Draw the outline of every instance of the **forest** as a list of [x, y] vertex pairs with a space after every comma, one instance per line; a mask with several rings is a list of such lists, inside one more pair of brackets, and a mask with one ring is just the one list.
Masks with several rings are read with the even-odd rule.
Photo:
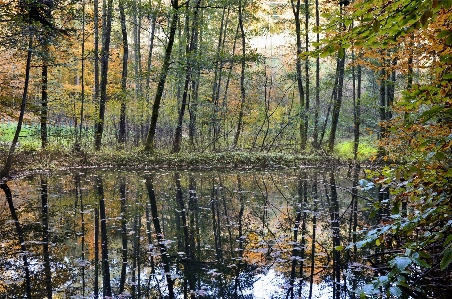
[[[364, 259], [360, 265], [371, 262], [369, 279], [362, 283], [352, 282], [353, 290], [341, 292], [345, 279], [333, 266], [334, 298], [447, 298], [452, 286], [452, 2], [448, 0], [165, 0], [0, 0], [0, 151], [1, 203], [8, 215], [0, 213], [2, 221], [13, 219], [19, 240], [18, 251], [25, 252], [24, 234], [15, 211], [10, 185], [32, 173], [40, 177], [40, 190], [43, 197], [43, 172], [51, 175], [72, 169], [105, 168], [138, 171], [219, 169], [218, 179], [213, 174], [212, 189], [231, 190], [231, 200], [238, 204], [228, 208], [240, 224], [238, 235], [240, 256], [231, 256], [241, 270], [255, 264], [243, 244], [242, 219], [255, 219], [247, 213], [241, 193], [242, 180], [239, 174], [245, 169], [335, 168], [326, 174], [300, 172], [298, 186], [291, 189], [299, 201], [292, 202], [290, 218], [280, 211], [274, 213], [292, 223], [284, 240], [262, 227], [262, 235], [249, 230], [246, 241], [249, 246], [257, 246], [254, 237], [273, 246], [304, 245], [287, 251], [294, 263], [285, 265], [289, 288], [285, 298], [305, 298], [295, 292], [295, 267], [300, 266], [300, 279], [312, 282], [308, 298], [313, 298], [316, 213], [319, 182], [326, 182], [323, 198], [329, 203], [332, 243], [322, 247], [335, 265], [356, 265], [358, 256]], [[151, 206], [129, 217], [153, 222], [156, 233], [156, 255], [163, 262], [167, 292], [151, 293], [144, 294], [130, 286], [131, 298], [199, 298], [210, 292], [190, 292], [197, 284], [184, 267], [196, 262], [195, 253], [183, 262], [182, 272], [187, 276], [183, 290], [177, 295], [175, 280], [169, 273], [171, 263], [158, 221], [157, 209], [173, 209], [150, 202]], [[182, 191], [172, 200], [183, 225], [176, 221], [181, 239], [178, 249], [188, 256], [190, 251], [181, 244], [197, 244], [196, 224], [187, 225]], [[229, 218], [224, 202], [224, 216], [211, 206], [214, 241], [217, 254], [210, 258], [219, 263], [227, 240], [233, 243], [232, 233], [220, 228], [220, 220]], [[129, 189], [152, 198], [157, 177], [166, 177], [164, 173], [145, 173], [128, 182]], [[352, 185], [343, 183], [353, 196], [349, 206], [336, 206], [336, 167], [340, 178], [344, 167]], [[192, 194], [202, 179], [195, 176], [186, 179], [187, 202], [194, 205]], [[229, 279], [235, 282], [235, 293], [215, 293], [212, 297], [239, 298], [238, 269]], [[23, 261], [28, 283], [20, 283], [24, 296], [32, 298], [30, 276], [25, 255]], [[78, 178], [72, 187], [81, 209], [83, 189]], [[101, 173], [91, 180], [98, 182], [93, 198], [103, 197]], [[112, 297], [109, 277], [103, 276], [103, 297]], [[291, 198], [282, 191], [286, 186], [278, 181], [274, 188], [278, 197]], [[350, 212], [347, 228], [333, 226]], [[237, 171], [237, 178], [221, 177], [224, 170]], [[305, 258], [312, 262], [311, 270], [302, 270]], [[269, 226], [273, 218], [262, 216], [262, 226]], [[175, 189], [184, 190], [176, 171]], [[110, 268], [102, 258], [102, 275]], [[124, 291], [125, 271], [121, 276], [121, 295]], [[92, 204], [102, 211], [103, 200]], [[203, 219], [193, 208], [188, 214]], [[97, 279], [92, 293], [98, 295]], [[46, 268], [46, 279], [50, 280], [50, 269]], [[52, 298], [52, 290], [47, 289], [47, 298]], [[312, 250], [308, 251], [308, 240], [313, 243]], [[231, 183], [226, 189], [223, 179]], [[252, 174], [247, 179], [258, 181]], [[0, 283], [0, 296], [5, 289]], [[358, 204], [365, 197], [373, 198]]]

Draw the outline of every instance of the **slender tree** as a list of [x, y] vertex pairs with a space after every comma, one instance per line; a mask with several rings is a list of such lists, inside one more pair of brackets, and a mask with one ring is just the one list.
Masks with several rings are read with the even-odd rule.
[[184, 29], [187, 41], [186, 42], [186, 48], [185, 53], [186, 57], [185, 76], [184, 86], [182, 98], [181, 105], [179, 109], [177, 126], [176, 127], [173, 145], [173, 152], [176, 153], [180, 151], [181, 147], [183, 120], [188, 100], [188, 96], [190, 84], [191, 79], [192, 81], [193, 68], [193, 64], [197, 62], [193, 62], [195, 51], [197, 47], [195, 43], [197, 42], [196, 34], [198, 21], [198, 18], [201, 0], [196, 0], [194, 9], [193, 10], [193, 20], [190, 27], [190, 1], [186, 1], [186, 10], [185, 29]]
[[240, 85], [240, 105], [238, 118], [237, 123], [237, 128], [235, 134], [233, 144], [234, 149], [237, 147], [239, 138], [242, 130], [243, 130], [243, 125], [244, 109], [246, 97], [245, 82], [246, 55], [246, 39], [244, 27], [244, 5], [242, 1], [239, 1], [239, 16], [238, 22], [240, 30], [241, 43], [242, 49], [241, 62]]
[[302, 78], [302, 68], [301, 55], [303, 51], [301, 36], [301, 22], [300, 18], [301, 4], [301, 0], [291, 0], [291, 5], [295, 23], [296, 47], [296, 78], [298, 90], [299, 102], [299, 113], [300, 125], [299, 129], [300, 133], [300, 148], [302, 151], [306, 149], [307, 137], [305, 134], [306, 132], [305, 113], [305, 95]]
[[178, 21], [178, 11], [179, 7], [178, 0], [171, 0], [171, 16], [168, 43], [166, 47], [165, 54], [156, 92], [153, 106], [152, 111], [149, 131], [147, 136], [144, 150], [148, 152], [154, 151], [155, 147], [155, 138], [157, 123], [161, 101], [163, 96], [163, 92], [165, 87], [166, 80], [169, 70], [171, 59], [172, 48], [173, 48]]
[[99, 111], [99, 115], [96, 121], [95, 140], [95, 149], [100, 150], [102, 143], [102, 137], [104, 128], [105, 116], [105, 112], [107, 97], [108, 72], [109, 62], [110, 49], [111, 31], [111, 26], [113, 11], [113, 0], [104, 1], [107, 7], [103, 6], [104, 11], [105, 13], [103, 17], [102, 40], [101, 65], [100, 90]]
[[[314, 118], [313, 141], [313, 147], [317, 149], [320, 148], [318, 137], [319, 118], [320, 100], [320, 57], [318, 54], [316, 57], [316, 64], [315, 87], [315, 97]], [[315, 19], [316, 27], [318, 28], [320, 23], [319, 0], [315, 0]], [[316, 41], [317, 45], [315, 48], [316, 52], [319, 50], [320, 34], [318, 31], [316, 34]]]
[[128, 56], [129, 52], [127, 35], [126, 20], [124, 5], [124, 0], [120, 0], [118, 5], [120, 14], [120, 19], [122, 38], [123, 53], [122, 64], [121, 87], [121, 97], [120, 118], [119, 131], [118, 142], [122, 144], [126, 143], [126, 102], [127, 88], [128, 66]]
[[16, 148], [21, 130], [24, 116], [25, 112], [25, 107], [28, 95], [28, 89], [29, 85], [31, 64], [33, 47], [33, 36], [30, 32], [27, 54], [27, 59], [25, 71], [25, 79], [20, 110], [19, 118], [18, 120], [16, 129], [4, 166], [0, 173], [0, 179], [9, 177], [12, 164], [12, 158]]
[[[345, 67], [345, 48], [340, 48], [337, 55], [337, 72], [336, 70], [337, 79], [335, 81], [334, 94], [334, 100], [332, 114], [331, 124], [331, 128], [328, 143], [328, 150], [331, 154], [333, 152], [336, 136], [342, 102], [343, 94], [343, 87]], [[340, 14], [342, 17], [343, 11], [344, 2], [340, 2]], [[341, 20], [341, 22], [339, 25], [339, 30], [343, 30], [344, 25]]]
[[86, 15], [86, 5], [85, 0], [83, 0], [82, 5], [82, 27], [81, 56], [81, 97], [80, 118], [80, 122], [78, 132], [76, 130], [76, 140], [74, 146], [75, 150], [80, 150], [82, 137], [83, 127], [84, 115], [85, 93], [85, 37]]

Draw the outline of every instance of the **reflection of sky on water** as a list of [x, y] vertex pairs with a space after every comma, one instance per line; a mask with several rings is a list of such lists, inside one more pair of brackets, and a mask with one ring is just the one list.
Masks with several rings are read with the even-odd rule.
[[[252, 294], [255, 299], [285, 298], [287, 294], [287, 279], [285, 279], [283, 275], [279, 274], [271, 268], [266, 274], [260, 274], [256, 277], [257, 279], [253, 285], [253, 290], [246, 293], [247, 294]], [[313, 284], [313, 293], [312, 298], [319, 299], [329, 299], [332, 293], [332, 288], [324, 283], [319, 284]], [[309, 284], [304, 284], [302, 292], [302, 298], [307, 298], [309, 290]]]

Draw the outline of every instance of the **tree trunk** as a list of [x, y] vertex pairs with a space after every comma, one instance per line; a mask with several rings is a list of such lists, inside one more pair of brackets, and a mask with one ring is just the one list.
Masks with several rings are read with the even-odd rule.
[[240, 87], [241, 97], [240, 108], [237, 123], [237, 128], [235, 134], [233, 143], [233, 147], [236, 148], [238, 144], [238, 142], [241, 132], [243, 129], [243, 124], [244, 108], [246, 96], [245, 87], [245, 79], [246, 57], [246, 44], [244, 27], [243, 22], [243, 9], [244, 9], [242, 1], [240, 1], [239, 6], [239, 26], [241, 34], [242, 51], [241, 64]]
[[104, 26], [102, 29], [102, 42], [101, 67], [100, 97], [99, 106], [99, 115], [96, 121], [95, 142], [95, 149], [100, 150], [102, 142], [102, 137], [104, 128], [105, 116], [105, 112], [107, 97], [108, 71], [109, 54], [110, 50], [111, 27], [113, 8], [113, 0], [108, 0], [107, 8], [106, 9], [106, 13], [104, 16]]
[[[333, 153], [336, 136], [337, 127], [339, 119], [341, 106], [342, 102], [343, 92], [343, 86], [345, 66], [345, 62], [346, 56], [344, 48], [340, 48], [338, 53], [337, 62], [337, 76], [338, 76], [335, 87], [336, 92], [335, 95], [335, 99], [332, 112], [332, 117], [331, 130], [328, 143], [328, 152]], [[340, 6], [340, 14], [342, 18], [344, 4], [341, 1]], [[344, 30], [344, 24], [341, 22], [339, 30], [340, 31]]]
[[[359, 143], [360, 132], [361, 114], [361, 86], [362, 70], [361, 65], [357, 65], [357, 89], [355, 94], [355, 87], [354, 85], [353, 88], [354, 113], [354, 151], [353, 149], [354, 155], [354, 160], [356, 161], [357, 159]], [[353, 67], [353, 84], [355, 85], [355, 67]]]
[[[302, 144], [302, 150], [305, 150], [307, 145], [308, 127], [308, 122], [309, 120], [308, 115], [310, 107], [310, 89], [309, 91], [310, 86], [309, 63], [309, 59], [310, 58], [306, 57], [305, 62], [305, 103], [304, 124], [304, 128], [305, 132], [303, 134], [306, 140]], [[305, 9], [304, 7], [305, 13], [305, 51], [308, 52], [309, 50], [309, 0], [305, 0]]]
[[192, 76], [193, 66], [193, 57], [192, 53], [197, 49], [197, 45], [194, 44], [197, 40], [196, 36], [198, 21], [198, 14], [199, 10], [200, 0], [197, 0], [195, 6], [193, 14], [193, 21], [191, 27], [191, 33], [190, 30], [189, 9], [190, 1], [187, 1], [186, 5], [187, 7], [187, 11], [185, 23], [185, 34], [187, 39], [186, 46], [186, 72], [183, 92], [181, 104], [179, 111], [178, 117], [178, 121], [175, 132], [175, 135], [172, 152], [176, 153], [180, 152], [181, 146], [182, 133], [183, 125], [183, 120], [187, 104], [188, 92], [189, 87]]
[[152, 63], [152, 58], [154, 43], [155, 30], [156, 22], [156, 17], [153, 13], [150, 17], [150, 24], [151, 28], [150, 29], [149, 46], [148, 53], [147, 66], [146, 87], [146, 99], [147, 103], [149, 103], [149, 99], [150, 79], [150, 75]]
[[337, 64], [338, 69], [337, 72], [338, 80], [336, 81], [338, 86], [335, 86], [335, 93], [332, 114], [331, 126], [331, 130], [328, 142], [328, 150], [331, 154], [333, 152], [336, 136], [337, 127], [340, 114], [343, 92], [343, 84], [345, 64], [345, 53], [342, 59], [338, 53]]
[[[316, 68], [315, 91], [315, 97], [314, 118], [313, 145], [314, 149], [319, 149], [321, 145], [318, 139], [319, 114], [320, 104], [320, 57], [321, 56], [317, 55], [316, 60]], [[315, 3], [316, 26], [319, 27], [319, 0], [316, 0]], [[316, 34], [316, 41], [318, 45], [320, 41], [320, 35], [318, 31]], [[316, 51], [319, 51], [319, 46], [316, 46]]]
[[151, 121], [149, 130], [146, 141], [144, 150], [148, 152], [154, 151], [155, 147], [155, 139], [156, 127], [159, 114], [160, 105], [169, 69], [171, 58], [171, 54], [174, 42], [177, 27], [178, 19], [178, 0], [172, 0], [172, 17], [167, 47], [166, 47], [164, 59], [161, 71], [156, 93], [152, 110]]
[[[380, 140], [383, 139], [386, 133], [385, 126], [384, 122], [386, 121], [386, 95], [387, 97], [386, 90], [386, 72], [383, 65], [381, 69], [380, 74], [379, 98], [379, 112], [380, 116], [379, 131], [378, 139]], [[379, 148], [379, 155], [383, 155], [385, 151], [383, 147], [381, 145]]]
[[0, 181], [4, 178], [8, 178], [10, 176], [10, 172], [12, 165], [12, 157], [15, 151], [18, 141], [19, 135], [21, 131], [25, 109], [26, 102], [28, 95], [28, 89], [29, 85], [31, 64], [33, 40], [33, 36], [30, 35], [29, 39], [27, 55], [27, 59], [25, 73], [25, 78], [24, 87], [21, 104], [20, 112], [14, 137], [12, 142], [3, 168], [0, 173]]
[[[94, 59], [94, 101], [96, 109], [96, 113], [98, 113], [99, 105], [100, 82], [99, 73], [99, 0], [94, 0], [94, 13], [93, 11], [94, 17], [94, 47], [93, 51]], [[97, 126], [98, 122], [95, 121], [94, 129], [95, 133], [97, 130]]]
[[85, 2], [83, 2], [82, 7], [82, 30], [81, 53], [81, 98], [80, 119], [80, 123], [78, 131], [78, 133], [76, 128], [76, 139], [74, 147], [76, 151], [80, 150], [81, 146], [82, 133], [83, 129], [84, 110], [85, 90], [85, 17], [86, 11]]
[[302, 79], [302, 67], [300, 55], [302, 54], [301, 27], [300, 16], [300, 12], [301, 4], [300, 0], [291, 0], [292, 12], [293, 10], [295, 24], [296, 44], [297, 49], [296, 64], [297, 88], [298, 86], [299, 101], [300, 109], [299, 107], [300, 129], [300, 148], [302, 151], [306, 149], [307, 137], [305, 134], [306, 133], [305, 112], [305, 97]]
[[121, 144], [125, 144], [126, 140], [126, 106], [127, 88], [128, 66], [128, 44], [126, 24], [126, 20], [124, 8], [124, 4], [123, 0], [119, 1], [119, 6], [121, 29], [122, 34], [123, 52], [122, 66], [121, 87], [121, 99], [120, 118], [119, 131], [118, 142]]
[[228, 24], [229, 16], [229, 10], [224, 6], [222, 9], [222, 14], [219, 34], [215, 57], [214, 74], [214, 80], [212, 90], [212, 95], [213, 111], [211, 124], [212, 140], [212, 148], [215, 152], [219, 133], [219, 119], [218, 115], [219, 107], [219, 98], [221, 83], [222, 72], [223, 64], [221, 56], [221, 52], [224, 48], [224, 44], [226, 32]]
[[48, 107], [48, 59], [47, 57], [49, 53], [47, 42], [44, 48], [44, 54], [42, 70], [42, 74], [41, 79], [42, 77], [41, 104], [40, 126], [41, 144], [41, 148], [44, 149], [47, 145], [48, 141], [47, 134], [47, 129]]

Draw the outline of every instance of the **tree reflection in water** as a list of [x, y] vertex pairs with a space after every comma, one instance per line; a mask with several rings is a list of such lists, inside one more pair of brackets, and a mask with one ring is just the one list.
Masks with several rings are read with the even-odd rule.
[[[283, 171], [241, 172], [174, 172], [166, 171], [135, 173], [100, 171], [89, 173], [64, 173], [47, 177], [43, 175], [11, 182], [17, 198], [13, 198], [8, 186], [1, 184], [6, 196], [0, 198], [10, 208], [2, 210], [0, 233], [3, 240], [0, 255], [3, 272], [0, 278], [0, 297], [30, 297], [34, 291], [46, 297], [100, 298], [104, 297], [127, 298], [355, 298], [354, 291], [368, 279], [358, 269], [361, 256], [369, 252], [359, 252], [356, 247], [344, 248], [350, 242], [355, 242], [363, 225], [369, 223], [368, 216], [363, 210], [367, 204], [357, 187], [359, 169], [349, 178], [342, 172], [291, 169]], [[40, 197], [28, 190], [40, 189]], [[35, 233], [36, 222], [40, 227], [41, 235]]]

